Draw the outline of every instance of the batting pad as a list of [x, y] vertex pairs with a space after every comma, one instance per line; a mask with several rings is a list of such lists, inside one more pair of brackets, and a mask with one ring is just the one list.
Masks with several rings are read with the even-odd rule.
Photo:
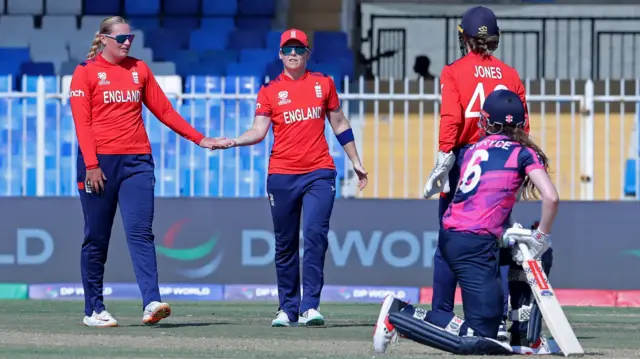
[[[511, 345], [527, 344], [532, 345], [540, 339], [543, 318], [526, 278], [524, 271], [521, 267], [513, 263], [509, 271], [509, 288], [511, 296], [513, 312], [517, 312], [524, 306], [531, 306], [530, 313], [524, 318], [519, 318], [512, 320], [514, 324], [511, 328], [512, 338]], [[542, 269], [548, 277], [553, 264], [553, 249], [549, 248], [541, 257]], [[526, 343], [524, 336], [526, 332]]]
[[529, 343], [536, 343], [540, 338], [541, 333], [542, 329], [542, 324], [543, 318], [537, 303], [534, 299], [531, 307], [531, 311], [530, 318], [528, 322], [527, 335], [527, 339]]
[[467, 336], [461, 337], [445, 331], [445, 330], [422, 320], [415, 319], [407, 313], [399, 312], [389, 313], [389, 321], [401, 335], [415, 342], [435, 348], [440, 350], [459, 355], [506, 355], [513, 354], [511, 347], [494, 340], [486, 338], [474, 336]]

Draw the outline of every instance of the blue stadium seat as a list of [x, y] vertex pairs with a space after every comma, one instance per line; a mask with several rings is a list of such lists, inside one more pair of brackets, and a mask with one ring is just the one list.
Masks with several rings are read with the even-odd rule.
[[227, 65], [230, 63], [238, 61], [238, 53], [233, 50], [214, 50], [210, 51], [205, 51], [200, 54], [200, 63], [214, 63], [219, 65], [226, 69]]
[[174, 51], [166, 55], [166, 61], [173, 61], [176, 65], [176, 71], [179, 75], [183, 75], [188, 73], [189, 68], [199, 63], [198, 53], [194, 51], [186, 50], [179, 51]]
[[195, 17], [166, 17], [163, 21], [163, 28], [181, 30], [197, 30], [200, 26], [199, 18]]
[[334, 54], [336, 55], [332, 62], [340, 66], [341, 71], [343, 75], [349, 76], [350, 79], [353, 79], [355, 75], [355, 60], [353, 52], [349, 50], [339, 53], [341, 54]]
[[266, 49], [241, 49], [240, 54], [239, 61], [242, 62], [259, 62], [257, 63], [263, 62], [265, 65], [276, 60], [279, 60], [277, 51]]
[[226, 74], [228, 76], [249, 76], [258, 77], [264, 79], [266, 72], [266, 67], [264, 63], [260, 62], [236, 62], [228, 64]]
[[160, 12], [160, 0], [125, 0], [125, 12], [128, 16], [135, 15], [158, 15]]
[[22, 63], [30, 61], [30, 53], [29, 48], [0, 48], [0, 72], [3, 74], [9, 74], [13, 75], [14, 85], [18, 85], [18, 80], [20, 76], [20, 68]]
[[227, 48], [237, 50], [249, 48], [258, 48], [256, 49], [264, 48], [265, 42], [265, 37], [264, 32], [260, 31], [250, 30], [238, 30], [230, 33], [227, 43]]
[[199, 52], [210, 50], [224, 50], [227, 43], [227, 38], [224, 34], [220, 35], [216, 34], [212, 34], [210, 31], [204, 30], [197, 30], [192, 32], [191, 32], [189, 45], [189, 49]]
[[272, 26], [273, 19], [270, 17], [263, 18], [261, 17], [239, 17], [237, 20], [237, 29], [249, 30], [270, 31]]
[[283, 70], [283, 63], [278, 59], [267, 64], [266, 73], [266, 74], [269, 78], [271, 80], [275, 78], [281, 74]]
[[201, 19], [200, 28], [208, 30], [212, 32], [224, 32], [229, 33], [235, 30], [236, 26], [235, 21], [233, 17], [218, 17], [212, 18], [206, 17]]
[[225, 72], [225, 68], [223, 65], [216, 63], [198, 63], [193, 65], [188, 69], [187, 74], [192, 75], [201, 75], [199, 76], [213, 75], [222, 76]]
[[190, 15], [194, 16], [199, 14], [200, 8], [200, 0], [163, 0], [164, 4], [164, 13], [168, 15]]
[[185, 81], [185, 93], [222, 93], [221, 77], [217, 76], [188, 76]]
[[269, 16], [273, 17], [275, 14], [275, 0], [239, 0], [238, 7], [238, 12], [240, 15], [259, 16]]
[[[9, 167], [9, 155], [14, 162], [21, 162], [16, 158], [21, 152], [22, 123], [21, 108], [18, 104], [19, 100], [11, 99], [0, 99], [0, 196], [15, 194], [19, 194], [19, 190], [20, 186], [18, 178], [13, 179], [5, 175], [6, 172], [12, 173]], [[8, 92], [14, 89], [14, 79], [7, 75], [0, 75], [0, 92]], [[13, 189], [7, 193], [7, 188], [8, 182], [11, 182]], [[11, 133], [11, 142], [9, 139]]]
[[121, 2], [118, 0], [102, 0], [98, 1], [94, 0], [83, 0], [83, 15], [109, 15], [118, 14], [122, 12], [121, 6]]
[[333, 77], [334, 81], [342, 80], [342, 72], [340, 66], [334, 63], [314, 63], [312, 62], [308, 64], [309, 70], [315, 72], [319, 72], [327, 75]]
[[237, 0], [202, 0], [202, 14], [205, 16], [235, 16], [238, 11], [238, 7]]
[[266, 48], [269, 49], [276, 51], [280, 48], [280, 40], [282, 33], [281, 31], [269, 31], [266, 36]]
[[20, 69], [21, 74], [26, 75], [55, 75], [55, 68], [53, 63], [47, 62], [25, 62], [21, 64]]
[[343, 32], [321, 31], [316, 31], [314, 34], [313, 49], [314, 47], [314, 57], [319, 61], [331, 60], [335, 53], [339, 53], [343, 51], [349, 50], [347, 34]]
[[145, 33], [145, 47], [148, 47], [152, 49], [154, 53], [154, 60], [156, 57], [161, 58], [160, 54], [164, 55], [170, 51], [182, 50], [182, 40], [178, 34], [172, 30], [159, 28], [160, 29], [150, 30]]
[[[160, 28], [160, 22], [158, 17], [130, 17], [129, 20], [134, 30], [137, 29], [145, 31], [153, 30], [159, 28]], [[146, 35], [145, 38], [146, 40]]]
[[624, 195], [629, 196], [636, 196], [636, 159], [627, 159], [625, 168], [624, 189]]
[[232, 69], [228, 69], [223, 89], [224, 93], [231, 94], [239, 93], [240, 94], [257, 94], [260, 88], [264, 83], [264, 78], [256, 76], [248, 75], [242, 75], [243, 71], [235, 72], [233, 68]]
[[[59, 142], [57, 136], [57, 117], [58, 101], [54, 99], [48, 99], [45, 105], [45, 166], [47, 170], [53, 170], [55, 173], [60, 166], [59, 159], [57, 152]], [[26, 160], [25, 165], [27, 174], [26, 181], [26, 191], [28, 195], [34, 195], [36, 190], [35, 185], [36, 178], [35, 173], [36, 151], [35, 144], [27, 142], [25, 147], [26, 153], [25, 152]], [[22, 101], [26, 108], [26, 132], [28, 137], [36, 138], [36, 100], [33, 98], [29, 98]], [[58, 93], [60, 86], [58, 77], [52, 74], [51, 76], [43, 76], [46, 93]], [[37, 88], [37, 84], [39, 76], [23, 76], [21, 80], [22, 86], [22, 91], [31, 92], [35, 92]], [[46, 194], [57, 194], [56, 189], [58, 185], [57, 175], [45, 176], [46, 180], [45, 185], [47, 190]]]

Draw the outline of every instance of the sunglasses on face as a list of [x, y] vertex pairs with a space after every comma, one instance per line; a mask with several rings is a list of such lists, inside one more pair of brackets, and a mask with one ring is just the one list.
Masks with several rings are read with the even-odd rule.
[[128, 39], [130, 43], [134, 40], [135, 36], [134, 34], [125, 34], [113, 35], [109, 35], [105, 34], [104, 36], [115, 40], [118, 44], [124, 44]]
[[282, 53], [285, 55], [289, 55], [293, 52], [291, 51], [295, 51], [296, 54], [300, 56], [306, 53], [307, 52], [307, 48], [302, 46], [283, 46], [282, 49]]

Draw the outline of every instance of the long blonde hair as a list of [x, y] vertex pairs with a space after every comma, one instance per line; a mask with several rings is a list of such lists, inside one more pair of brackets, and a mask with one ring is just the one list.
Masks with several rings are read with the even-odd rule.
[[[524, 131], [521, 127], [513, 127], [509, 126], [500, 128], [498, 127], [490, 126], [488, 130], [492, 133], [500, 133], [509, 137], [512, 141], [520, 143], [524, 147], [531, 148], [536, 153], [544, 167], [545, 171], [549, 172], [550, 167], [549, 164], [549, 160], [547, 156], [543, 151]], [[534, 184], [527, 175], [522, 186], [522, 190], [521, 195], [524, 200], [539, 199], [539, 192]]]
[[120, 16], [111, 16], [106, 18], [101, 22], [100, 27], [98, 32], [96, 32], [90, 50], [87, 55], [87, 59], [91, 59], [95, 57], [98, 52], [102, 47], [101, 36], [103, 34], [107, 34], [111, 33], [113, 26], [117, 24], [130, 24], [127, 20]]

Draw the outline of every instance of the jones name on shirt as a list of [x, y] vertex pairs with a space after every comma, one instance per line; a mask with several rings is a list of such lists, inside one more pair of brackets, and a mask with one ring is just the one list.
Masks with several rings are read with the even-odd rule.
[[488, 66], [482, 66], [476, 65], [475, 68], [474, 77], [479, 78], [502, 79], [502, 75], [501, 71], [502, 71], [500, 67]]
[[322, 119], [322, 111], [323, 109], [320, 105], [315, 107], [299, 108], [291, 111], [287, 111], [283, 112], [285, 124], [290, 124], [296, 122], [309, 120], [316, 119]]
[[103, 94], [104, 104], [115, 103], [121, 103], [136, 102], [140, 102], [141, 94], [141, 90], [129, 90], [125, 91], [119, 90], [113, 91], [104, 91]]

